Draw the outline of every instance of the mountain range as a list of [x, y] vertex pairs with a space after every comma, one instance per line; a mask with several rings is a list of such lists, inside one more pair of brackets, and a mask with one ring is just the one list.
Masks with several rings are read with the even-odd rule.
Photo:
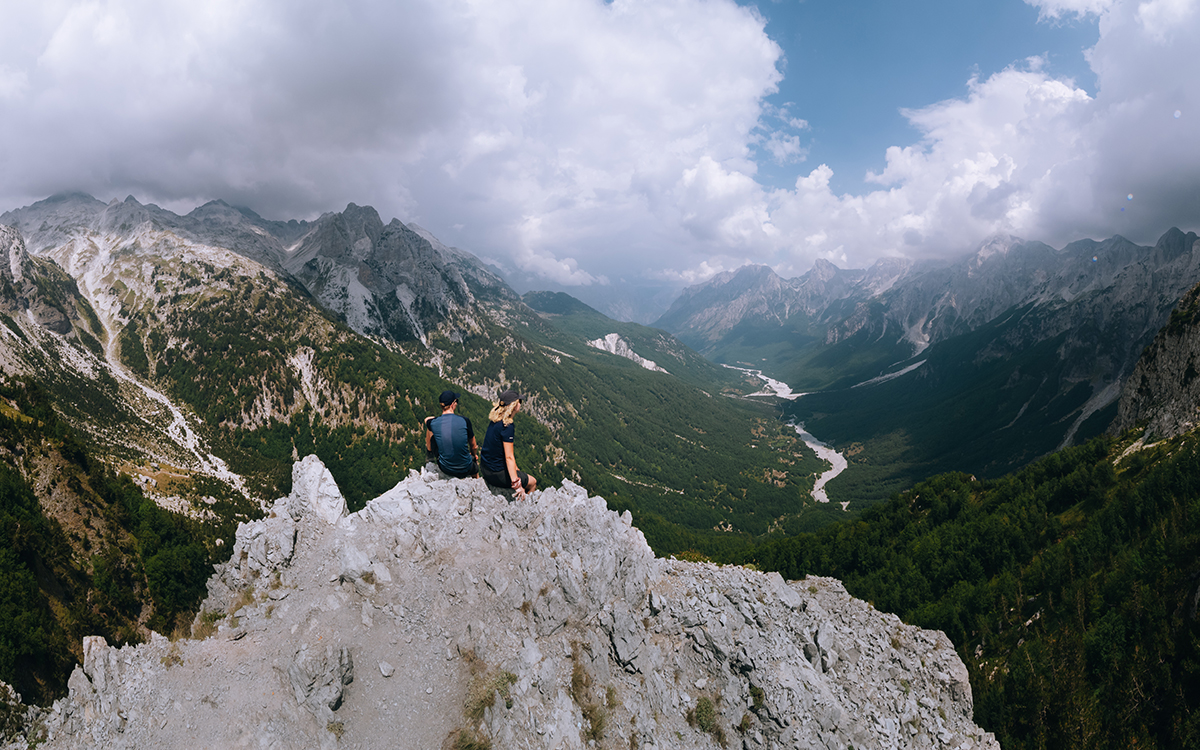
[[[297, 445], [297, 431], [313, 438], [354, 504], [383, 489], [418, 458], [420, 416], [448, 380], [486, 400], [510, 386], [527, 395], [529, 469], [548, 477], [593, 475], [615, 501], [656, 512], [679, 489], [669, 471], [605, 449], [602, 462], [583, 442], [617, 443], [633, 418], [640, 441], [687, 446], [682, 434], [719, 433], [727, 422], [743, 432], [730, 448], [742, 463], [779, 464], [773, 456], [748, 456], [749, 430], [770, 415], [763, 407], [726, 399], [693, 419], [685, 402], [753, 388], [741, 375], [713, 366], [665, 333], [612, 321], [593, 311], [587, 338], [556, 326], [564, 317], [530, 308], [503, 280], [470, 254], [445, 246], [420, 227], [382, 222], [374, 209], [353, 205], [310, 222], [274, 222], [216, 201], [183, 216], [129, 198], [107, 204], [81, 194], [67, 194], [0, 215], [26, 239], [20, 258], [48, 258], [67, 272], [60, 280], [78, 313], [72, 348], [55, 338], [37, 350], [12, 355], [31, 362], [22, 370], [58, 383], [65, 412], [76, 395], [97, 390], [87, 373], [109, 373], [115, 384], [93, 399], [113, 401], [114, 407], [72, 411], [72, 420], [109, 453], [144, 445], [142, 464], [193, 465], [200, 473], [238, 489], [244, 480], [251, 494], [269, 495], [285, 477], [263, 454], [288, 456]], [[591, 348], [586, 341], [619, 331], [649, 359], [665, 363], [674, 375], [663, 380], [637, 369], [630, 360]], [[754, 521], [731, 519], [709, 511], [693, 527], [709, 529], [722, 523], [766, 527], [775, 517]], [[137, 426], [119, 437], [87, 411]], [[385, 472], [365, 466], [367, 454], [388, 453]], [[164, 404], [158, 422], [135, 402], [148, 399]], [[482, 421], [484, 402], [464, 402], [464, 408]], [[36, 360], [41, 349], [56, 352], [48, 361]], [[590, 418], [587, 432], [579, 429], [580, 417]], [[106, 416], [110, 409], [123, 410], [119, 420]]]
[[767, 267], [747, 266], [688, 289], [656, 324], [715, 361], [752, 366], [811, 395], [800, 398], [789, 412], [814, 434], [853, 454], [850, 471], [828, 485], [831, 499], [873, 502], [936, 471], [959, 469], [994, 477], [1047, 453], [1102, 433], [1115, 417], [1118, 396], [1144, 348], [1166, 322], [1177, 301], [1200, 280], [1200, 255], [1195, 234], [1171, 229], [1153, 247], [1139, 246], [1119, 236], [1101, 242], [1082, 240], [1058, 249], [1012, 237], [995, 237], [981, 244], [974, 253], [952, 264], [884, 259], [867, 270], [843, 270], [821, 260], [804, 276], [783, 280]]
[[[549, 487], [580, 484], [641, 531], [654, 552], [843, 578], [851, 594], [950, 635], [977, 692], [976, 718], [1008, 747], [1065, 746], [1187, 746], [1200, 729], [1180, 708], [1193, 705], [1196, 580], [1194, 485], [1198, 405], [1196, 236], [1171, 229], [1153, 248], [1114, 239], [1053, 247], [996, 237], [957, 263], [889, 261], [855, 272], [821, 262], [797, 280], [749, 266], [686, 291], [656, 328], [616, 321], [563, 292], [515, 293], [492, 268], [422, 230], [353, 204], [312, 221], [275, 222], [217, 201], [181, 216], [155, 206], [68, 193], [0, 216], [0, 678], [41, 704], [63, 695], [74, 665], [84, 663], [87, 681], [108, 673], [83, 652], [84, 635], [122, 644], [193, 632], [213, 564], [238, 567], [281, 550], [282, 538], [244, 537], [283, 518], [268, 499], [292, 495], [300, 457], [323, 464], [350, 512], [402, 485], [410, 494], [439, 479], [410, 475], [426, 461], [420, 422], [446, 387], [461, 391], [460, 408], [481, 429], [496, 391], [513, 386], [529, 407], [518, 415], [517, 462]], [[815, 503], [812, 483], [824, 466], [787, 420], [836, 445], [851, 465], [826, 487], [834, 503]], [[488, 523], [495, 495], [445, 491], [438, 524]], [[754, 397], [759, 381], [722, 363], [760, 371], [806, 393], [795, 400]], [[1103, 706], [1150, 700], [1146, 711], [1106, 718]], [[810, 662], [839, 664], [817, 632]], [[450, 565], [458, 548], [448, 536], [430, 565]], [[76, 680], [76, 709], [105, 693]], [[634, 655], [608, 626], [613, 659]], [[243, 614], [267, 629], [272, 609]], [[735, 698], [761, 721], [752, 692]], [[127, 720], [104, 709], [104, 732]], [[153, 642], [148, 654], [172, 658], [164, 642]], [[222, 601], [228, 617], [249, 602]]]
[[[325, 462], [353, 510], [387, 490], [426, 461], [422, 423], [445, 388], [461, 391], [460, 409], [482, 433], [491, 401], [503, 387], [521, 390], [528, 406], [517, 418], [519, 465], [549, 487], [571, 477], [633, 515], [654, 547], [662, 553], [737, 545], [816, 509], [809, 493], [821, 463], [767, 404], [726, 396], [751, 392], [758, 384], [703, 359], [666, 333], [609, 319], [583, 306], [567, 314], [534, 310], [481, 262], [396, 221], [384, 226], [373, 209], [352, 206], [310, 222], [268, 222], [245, 210], [214, 202], [183, 216], [129, 199], [104, 204], [81, 194], [54, 197], [0, 216], [0, 322], [2, 482], [23, 501], [0, 512], [0, 528], [13, 531], [16, 558], [0, 560], [0, 569], [20, 592], [0, 603], [15, 624], [0, 676], [39, 700], [61, 691], [83, 634], [96, 633], [118, 643], [173, 629], [200, 598], [209, 566], [226, 558], [234, 528], [261, 515], [267, 499], [289, 491], [292, 461], [313, 453]], [[640, 356], [665, 365], [657, 372], [587, 342], [616, 333]]]

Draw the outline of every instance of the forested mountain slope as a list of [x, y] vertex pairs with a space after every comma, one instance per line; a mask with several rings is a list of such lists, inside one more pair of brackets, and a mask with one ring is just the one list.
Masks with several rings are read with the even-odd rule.
[[863, 514], [859, 520], [764, 546], [745, 558], [790, 578], [815, 573], [841, 578], [851, 593], [916, 625], [946, 631], [969, 669], [979, 725], [996, 733], [1004, 748], [1194, 748], [1200, 741], [1200, 624], [1195, 607], [1200, 555], [1200, 442], [1194, 434], [1119, 461], [1126, 444], [1104, 438], [1058, 453], [1012, 475], [984, 482], [959, 473], [936, 477]]
[[14, 686], [29, 701], [42, 703], [62, 693], [72, 667], [82, 660], [82, 637], [99, 633], [112, 643], [139, 642], [153, 629], [170, 634], [190, 615], [204, 594], [213, 563], [228, 557], [221, 540], [231, 540], [240, 515], [257, 510], [243, 503], [214, 499], [203, 518], [167, 511], [146, 497], [129, 475], [119, 475], [89, 448], [53, 408], [53, 396], [30, 381], [7, 380], [0, 387], [0, 679]]
[[[0, 538], [14, 553], [3, 560], [6, 588], [3, 643], [12, 659], [0, 662], [0, 678], [38, 701], [60, 693], [84, 631], [102, 633], [114, 643], [144, 639], [151, 628], [167, 633], [189, 617], [200, 596], [194, 584], [226, 554], [230, 528], [260, 515], [263, 504], [289, 491], [290, 466], [297, 457], [314, 453], [326, 464], [354, 510], [425, 462], [421, 419], [435, 412], [437, 394], [447, 387], [463, 391], [462, 411], [484, 429], [489, 402], [501, 387], [516, 387], [529, 396], [527, 414], [518, 415], [517, 462], [549, 487], [571, 476], [635, 515], [658, 551], [734, 549], [811, 506], [812, 475], [823, 466], [766, 405], [732, 397], [755, 386], [708, 364], [664, 333], [641, 332], [680, 375], [652, 372], [595, 348], [531, 310], [483, 265], [465, 253], [433, 244], [416, 230], [404, 235], [421, 253], [434, 253], [459, 307], [422, 306], [416, 295], [405, 310], [432, 310], [421, 325], [426, 340], [363, 336], [284, 268], [315, 227], [339, 228], [337, 214], [313, 223], [270, 222], [220, 203], [209, 204], [184, 217], [129, 199], [106, 204], [79, 195], [62, 196], [4, 215], [22, 226], [0, 237], [0, 361], [4, 374], [0, 453], [5, 519]], [[406, 268], [411, 258], [386, 256], [382, 261]]]
[[1200, 337], [1200, 321], [1195, 320], [1197, 290], [1191, 290], [1143, 356], [1119, 407], [1130, 430], [1056, 453], [1012, 474], [987, 481], [962, 473], [939, 475], [865, 512], [859, 519], [795, 538], [768, 542], [744, 558], [791, 578], [813, 573], [841, 578], [850, 592], [914, 624], [946, 631], [969, 669], [979, 725], [995, 732], [1005, 748], [1192, 748], [1200, 746], [1200, 455], [1200, 433], [1183, 423], [1195, 410], [1188, 367]]
[[[725, 544], [729, 534], [762, 533], [810, 505], [809, 487], [820, 464], [791, 431], [775, 423], [772, 407], [726, 397], [757, 388], [740, 375], [712, 366], [667, 334], [639, 328], [636, 339], [677, 372], [669, 376], [636, 370], [631, 363], [593, 349], [580, 334], [545, 321], [479, 260], [397, 220], [385, 225], [372, 208], [354, 206], [311, 222], [272, 222], [216, 201], [181, 217], [130, 198], [105, 205], [84, 195], [54, 197], [4, 215], [29, 234], [40, 255], [55, 259], [80, 281], [82, 293], [98, 309], [107, 355], [130, 375], [182, 400], [197, 436], [213, 439], [208, 451], [266, 495], [283, 480], [279, 462], [307, 442], [318, 446], [352, 502], [380, 489], [420, 457], [419, 418], [432, 408], [438, 376], [486, 399], [511, 386], [529, 396], [518, 462], [546, 482], [568, 475], [587, 480], [615, 504], [638, 513], [658, 549]], [[464, 399], [464, 412], [484, 427], [485, 404]], [[436, 371], [405, 368], [409, 359]]]

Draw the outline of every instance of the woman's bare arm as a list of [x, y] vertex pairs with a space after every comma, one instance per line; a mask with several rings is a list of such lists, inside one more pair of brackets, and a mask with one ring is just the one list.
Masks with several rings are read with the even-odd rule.
[[512, 488], [517, 491], [518, 497], [524, 496], [524, 491], [520, 479], [514, 453], [514, 448], [513, 444], [507, 442], [503, 444], [508, 475], [510, 479]]

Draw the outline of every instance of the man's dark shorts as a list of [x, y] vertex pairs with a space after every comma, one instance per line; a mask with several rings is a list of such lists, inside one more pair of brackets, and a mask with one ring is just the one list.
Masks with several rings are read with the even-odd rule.
[[438, 462], [437, 464], [440, 471], [445, 474], [453, 478], [470, 478], [476, 476], [479, 472], [478, 460], [472, 459], [471, 467], [464, 473], [452, 472], [448, 470]]
[[[507, 471], [495, 472], [489, 470], [485, 465], [480, 468], [480, 474], [488, 485], [502, 489], [512, 489], [510, 480]], [[521, 483], [522, 489], [528, 491], [529, 487], [529, 475], [519, 469], [517, 473]]]

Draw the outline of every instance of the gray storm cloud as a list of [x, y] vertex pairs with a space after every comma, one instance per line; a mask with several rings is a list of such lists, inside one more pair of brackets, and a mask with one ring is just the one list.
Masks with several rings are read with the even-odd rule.
[[[1048, 20], [1079, 12], [1100, 14], [1100, 37], [1090, 57], [1100, 85], [1093, 95], [1046, 74], [1036, 58], [967, 85], [967, 95], [906, 113], [923, 138], [889, 149], [886, 170], [869, 178], [878, 188], [860, 195], [834, 195], [828, 183], [835, 165], [806, 166], [790, 190], [770, 189], [757, 182], [754, 154], [793, 158], [805, 120], [783, 123], [765, 102], [781, 78], [783, 54], [756, 13], [726, 0], [544, 0], [332, 3], [309, 0], [181, 2], [52, 0], [13, 9], [0, 31], [0, 201], [6, 209], [64, 190], [85, 190], [105, 199], [129, 194], [182, 211], [213, 197], [248, 206], [271, 218], [310, 217], [353, 201], [428, 227], [446, 241], [477, 253], [530, 280], [570, 286], [613, 282], [631, 270], [679, 285], [752, 260], [801, 273], [818, 257], [860, 267], [882, 255], [926, 256], [962, 253], [991, 233], [1009, 232], [1054, 243], [1119, 232], [1136, 240], [1152, 239], [1171, 225], [1194, 228], [1200, 167], [1200, 66], [1188, 43], [1200, 29], [1195, 0], [1047, 0], [1037, 3]], [[793, 112], [812, 121], [816, 103], [799, 102]]]

